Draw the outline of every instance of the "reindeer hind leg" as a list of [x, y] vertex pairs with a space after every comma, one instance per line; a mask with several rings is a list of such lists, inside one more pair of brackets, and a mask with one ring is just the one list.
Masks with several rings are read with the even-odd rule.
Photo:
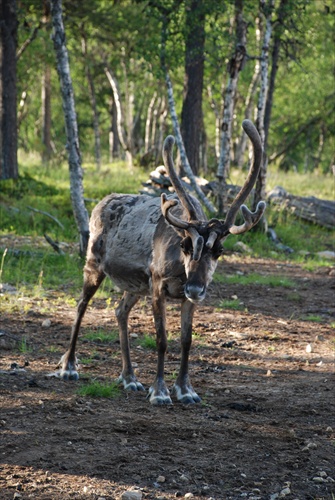
[[77, 361], [75, 352], [76, 350], [76, 345], [81, 323], [89, 302], [96, 292], [104, 279], [105, 275], [98, 267], [96, 260], [93, 258], [88, 260], [84, 268], [84, 281], [82, 293], [77, 306], [77, 313], [76, 318], [73, 324], [69, 348], [62, 357], [59, 364], [61, 364], [60, 377], [65, 380], [79, 380], [79, 375], [77, 369]]

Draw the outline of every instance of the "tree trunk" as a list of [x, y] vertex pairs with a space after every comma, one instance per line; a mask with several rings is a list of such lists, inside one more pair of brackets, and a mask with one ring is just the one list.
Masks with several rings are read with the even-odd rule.
[[[184, 94], [181, 118], [181, 131], [187, 156], [194, 174], [198, 175], [200, 164], [200, 153], [201, 137], [203, 125], [202, 104], [203, 77], [204, 69], [205, 20], [204, 0], [190, 0], [186, 2], [186, 27], [187, 31], [185, 45], [185, 69]], [[181, 170], [181, 175], [185, 174]]]
[[42, 161], [47, 162], [50, 160], [52, 151], [51, 142], [51, 69], [47, 62], [43, 70], [42, 80], [41, 100], [42, 114], [42, 143], [43, 147], [42, 156]]
[[87, 41], [86, 35], [83, 26], [81, 30], [82, 40], [82, 53], [84, 57], [85, 71], [87, 79], [89, 91], [89, 95], [92, 111], [93, 120], [94, 140], [95, 161], [97, 170], [99, 171], [101, 167], [101, 142], [100, 137], [99, 116], [97, 106], [95, 89], [94, 82], [90, 69], [88, 60]]
[[[244, 104], [245, 108], [245, 119], [252, 119], [252, 115], [254, 100], [257, 88], [259, 83], [260, 71], [260, 64], [259, 59], [256, 59], [254, 68], [254, 72], [248, 90], [247, 96]], [[236, 164], [239, 169], [242, 169], [244, 162], [244, 155], [247, 145], [247, 136], [243, 129], [240, 137], [236, 153]], [[257, 47], [259, 46], [261, 29], [260, 31], [259, 18], [256, 18], [256, 41]]]
[[[261, 54], [261, 86], [258, 99], [256, 124], [261, 140], [264, 149], [265, 141], [265, 132], [264, 123], [265, 109], [269, 86], [268, 76], [269, 68], [269, 49], [272, 32], [272, 15], [274, 7], [274, 0], [269, 0], [264, 8], [266, 19], [264, 36]], [[257, 205], [260, 200], [264, 200], [266, 196], [267, 157], [265, 151], [263, 153], [263, 160], [258, 178], [256, 183], [253, 204], [253, 208], [255, 211]], [[259, 227], [265, 229], [266, 225], [264, 217], [262, 217], [264, 224], [260, 224]]]
[[157, 142], [155, 146], [156, 150], [156, 153], [155, 164], [158, 165], [161, 163], [163, 143], [166, 135], [166, 120], [168, 113], [165, 96], [161, 100], [160, 112], [159, 121], [159, 126]]
[[[45, 62], [42, 76], [41, 95], [41, 105], [42, 115], [41, 119], [42, 123], [42, 161], [47, 162], [50, 160], [52, 151], [51, 140], [51, 69], [49, 63]], [[50, 4], [48, 0], [43, 0], [43, 10], [42, 25], [48, 28], [50, 21]], [[48, 48], [45, 42], [44, 47], [45, 54], [47, 52]]]
[[186, 154], [175, 108], [175, 104], [173, 94], [173, 90], [170, 78], [168, 72], [166, 72], [166, 82], [170, 114], [173, 125], [176, 141], [180, 154], [181, 163], [182, 163], [185, 174], [190, 180], [191, 184], [199, 198], [206, 207], [211, 213], [215, 213], [216, 209], [208, 199], [203, 193], [199, 187], [197, 183], [193, 172], [191, 168]]
[[281, 0], [278, 10], [277, 23], [277, 29], [274, 30], [274, 43], [272, 51], [272, 64], [270, 76], [269, 89], [266, 103], [264, 119], [264, 149], [266, 154], [267, 149], [268, 137], [271, 119], [271, 115], [273, 102], [273, 98], [275, 87], [275, 82], [278, 69], [280, 47], [281, 43], [281, 37], [283, 29], [285, 29], [285, 20], [288, 14], [288, 6], [289, 0]]
[[224, 208], [226, 204], [225, 195], [226, 191], [225, 187], [230, 165], [232, 124], [234, 112], [235, 98], [239, 74], [246, 62], [246, 38], [247, 24], [243, 19], [243, 0], [235, 0], [235, 13], [236, 41], [235, 52], [228, 65], [229, 77], [226, 89], [224, 103], [220, 156], [217, 173], [218, 180], [222, 186], [222, 190], [218, 200], [218, 206], [219, 214], [223, 214]]
[[118, 158], [120, 153], [120, 143], [118, 135], [117, 124], [117, 111], [114, 98], [112, 96], [111, 99], [110, 110], [111, 124], [109, 134], [109, 161], [112, 162], [114, 158]]
[[67, 145], [70, 176], [70, 189], [73, 211], [80, 237], [80, 255], [84, 256], [86, 253], [89, 235], [89, 220], [87, 211], [84, 203], [83, 188], [83, 173], [80, 154], [77, 121], [72, 83], [69, 64], [68, 54], [65, 41], [65, 33], [63, 24], [61, 0], [51, 0], [51, 11], [53, 27], [53, 39], [57, 63], [57, 69], [60, 81], [67, 139]]
[[152, 122], [153, 110], [155, 103], [157, 95], [155, 91], [149, 103], [147, 114], [145, 129], [145, 139], [144, 154], [148, 153], [151, 148], [151, 142], [150, 131], [152, 126]]
[[17, 85], [16, 60], [17, 38], [17, 19], [16, 0], [2, 0], [0, 3], [0, 179], [16, 179], [18, 175], [17, 148]]
[[105, 73], [112, 88], [114, 101], [116, 109], [116, 114], [117, 128], [119, 140], [122, 147], [124, 149], [129, 166], [132, 167], [133, 163], [132, 153], [125, 135], [122, 123], [123, 119], [121, 104], [120, 95], [116, 79], [115, 77], [105, 64]]

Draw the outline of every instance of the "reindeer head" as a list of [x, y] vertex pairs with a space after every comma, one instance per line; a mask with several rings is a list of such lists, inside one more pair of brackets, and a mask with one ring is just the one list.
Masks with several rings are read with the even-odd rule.
[[[175, 172], [172, 155], [174, 136], [168, 136], [165, 140], [163, 148], [163, 157], [165, 166], [169, 174], [171, 182], [179, 199], [168, 199], [164, 193], [161, 197], [161, 209], [166, 220], [182, 237], [181, 246], [184, 257], [184, 263], [187, 280], [184, 288], [185, 295], [191, 302], [198, 302], [204, 299], [206, 291], [216, 267], [218, 259], [222, 252], [222, 243], [229, 234], [241, 234], [249, 230], [258, 223], [265, 210], [265, 202], [259, 202], [255, 212], [252, 212], [243, 204], [250, 193], [256, 181], [261, 164], [263, 151], [260, 138], [256, 128], [250, 120], [244, 120], [242, 125], [253, 145], [254, 157], [246, 181], [230, 207], [225, 220], [213, 219], [207, 221], [203, 213], [199, 221], [199, 214], [190, 197], [184, 189], [179, 178]], [[181, 204], [186, 215], [185, 220], [178, 217], [171, 213], [171, 208]], [[240, 207], [245, 222], [240, 226], [235, 226], [235, 220]]]

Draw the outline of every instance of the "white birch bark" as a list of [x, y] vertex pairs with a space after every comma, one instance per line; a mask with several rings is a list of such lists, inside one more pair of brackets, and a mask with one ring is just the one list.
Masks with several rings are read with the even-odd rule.
[[152, 124], [152, 119], [153, 109], [156, 99], [157, 95], [156, 91], [152, 97], [149, 104], [147, 114], [145, 129], [145, 145], [144, 152], [147, 153], [151, 147], [150, 132]]
[[[269, 0], [264, 8], [264, 12], [266, 12], [266, 22], [261, 54], [261, 82], [257, 108], [257, 112], [256, 125], [261, 138], [262, 146], [264, 146], [265, 137], [264, 120], [266, 103], [269, 85], [269, 50], [272, 33], [272, 16], [275, 4], [275, 0]], [[266, 186], [267, 164], [266, 156], [263, 152], [263, 161], [260, 170], [259, 176], [256, 183], [254, 199], [253, 204], [253, 208], [255, 208], [260, 200], [264, 200], [266, 196]]]
[[221, 128], [222, 129], [220, 155], [217, 172], [217, 177], [220, 185], [218, 201], [218, 205], [219, 213], [223, 213], [227, 200], [226, 181], [229, 173], [231, 154], [232, 130], [233, 117], [235, 104], [235, 99], [239, 75], [244, 66], [246, 58], [246, 34], [247, 24], [243, 19], [243, 1], [239, 0], [235, 0], [236, 45], [234, 54], [229, 63], [229, 77], [225, 93], [223, 118]]
[[173, 124], [174, 132], [176, 137], [176, 141], [180, 154], [180, 158], [185, 172], [190, 181], [191, 184], [200, 200], [211, 213], [215, 213], [217, 210], [204, 194], [201, 189], [196, 182], [195, 177], [191, 168], [189, 164], [181, 134], [177, 115], [175, 107], [175, 103], [173, 93], [173, 89], [169, 74], [167, 69], [165, 75], [167, 89], [168, 101], [170, 112], [171, 119]]
[[51, 10], [53, 29], [53, 39], [56, 55], [58, 76], [59, 75], [67, 139], [67, 146], [70, 177], [70, 191], [73, 210], [75, 219], [80, 237], [80, 255], [84, 256], [86, 253], [89, 235], [89, 217], [85, 206], [83, 192], [83, 173], [81, 161], [76, 113], [72, 82], [70, 73], [69, 60], [65, 40], [65, 34], [62, 16], [62, 5], [61, 0], [51, 0]]
[[125, 152], [128, 163], [131, 168], [133, 165], [133, 161], [132, 154], [127, 141], [122, 124], [123, 118], [120, 95], [116, 79], [112, 73], [106, 65], [104, 70], [110, 84], [112, 88], [117, 117], [117, 129], [120, 143]]
[[[260, 73], [260, 63], [259, 59], [256, 59], [254, 68], [254, 72], [248, 90], [247, 96], [245, 102], [245, 119], [252, 119], [253, 104], [256, 91], [259, 83]], [[239, 169], [242, 169], [243, 165], [244, 155], [248, 143], [246, 134], [243, 130], [240, 137], [236, 154], [236, 163]], [[261, 32], [260, 27], [259, 16], [256, 21], [256, 43], [257, 47], [259, 47]]]

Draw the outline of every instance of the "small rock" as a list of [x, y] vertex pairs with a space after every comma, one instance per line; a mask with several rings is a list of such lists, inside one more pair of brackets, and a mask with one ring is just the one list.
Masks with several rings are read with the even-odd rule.
[[252, 253], [252, 249], [247, 245], [241, 241], [238, 241], [233, 247], [234, 250], [241, 253], [245, 253], [249, 254]]
[[335, 252], [333, 251], [320, 251], [319, 253], [318, 251], [316, 255], [321, 258], [328, 260], [335, 260]]
[[16, 492], [15, 491], [13, 498], [13, 500], [18, 500], [22, 498], [22, 495], [20, 493]]
[[193, 493], [189, 492], [185, 494], [184, 497], [185, 498], [187, 499], [192, 498], [194, 497]]
[[309, 442], [311, 443], [307, 443], [307, 445], [301, 450], [304, 451], [309, 451], [313, 449], [316, 449], [317, 448], [317, 444], [313, 442]]
[[186, 483], [187, 482], [189, 482], [189, 478], [185, 475], [183, 473], [180, 477], [180, 480]]
[[123, 492], [121, 496], [121, 500], [141, 500], [142, 498], [142, 492], [140, 491], [128, 490], [130, 491]]
[[159, 483], [163, 483], [167, 480], [166, 479], [164, 476], [160, 475], [159, 477], [158, 475], [157, 482]]
[[324, 483], [325, 481], [326, 480], [322, 477], [318, 476], [314, 477], [313, 478], [313, 482], [318, 483]]
[[284, 488], [281, 492], [280, 491], [279, 498], [285, 498], [283, 497], [287, 496], [291, 494], [291, 491], [289, 487]]
[[42, 327], [47, 328], [49, 328], [51, 325], [51, 320], [49, 319], [47, 319], [42, 322]]
[[313, 348], [312, 344], [308, 344], [306, 347], [306, 352], [309, 353], [313, 352]]
[[328, 433], [332, 433], [333, 431], [332, 427], [328, 426], [326, 429], [327, 434]]
[[327, 477], [327, 473], [324, 471], [320, 471], [318, 474], [318, 476], [323, 477], [321, 478], [326, 478]]

